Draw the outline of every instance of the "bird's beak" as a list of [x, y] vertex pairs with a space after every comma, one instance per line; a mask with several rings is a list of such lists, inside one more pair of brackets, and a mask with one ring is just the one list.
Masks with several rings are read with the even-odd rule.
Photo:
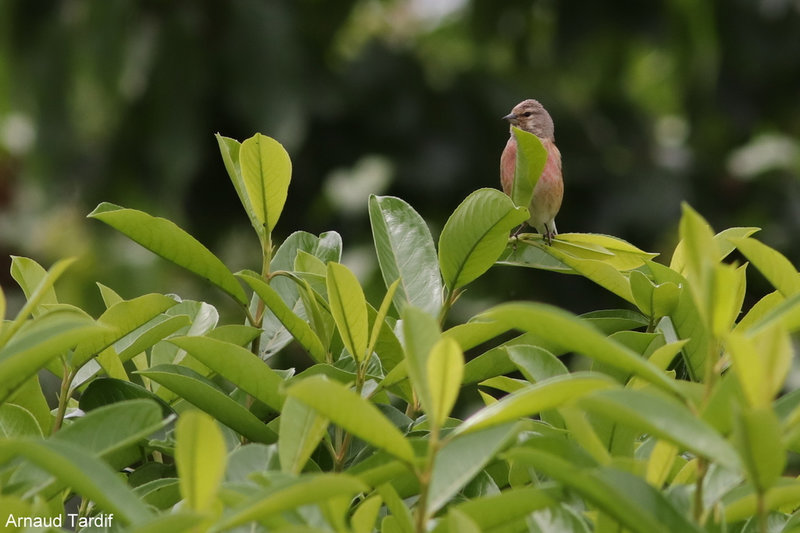
[[513, 113], [511, 113], [507, 115], [502, 117], [503, 120], [510, 121], [515, 119], [518, 117]]

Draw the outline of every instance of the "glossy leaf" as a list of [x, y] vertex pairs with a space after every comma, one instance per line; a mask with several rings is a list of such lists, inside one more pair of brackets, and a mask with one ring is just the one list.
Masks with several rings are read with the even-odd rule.
[[283, 399], [280, 389], [284, 380], [262, 360], [243, 347], [209, 337], [177, 337], [168, 341], [183, 349], [205, 365], [225, 378], [238, 387], [277, 412], [281, 410]]
[[442, 302], [442, 281], [435, 246], [427, 225], [420, 215], [403, 200], [394, 197], [371, 195], [369, 201], [369, 213], [375, 247], [382, 276], [387, 287], [397, 280], [401, 282], [393, 298], [394, 306], [401, 314], [407, 304], [422, 309], [434, 316], [438, 315]]
[[526, 207], [515, 207], [510, 198], [496, 189], [480, 189], [467, 197], [456, 209], [444, 226], [439, 241], [439, 264], [446, 286], [452, 291], [462, 287], [478, 277], [491, 267], [506, 247], [509, 231], [527, 219], [529, 215]]
[[269, 444], [277, 440], [277, 435], [244, 407], [226, 395], [207, 379], [188, 368], [176, 365], [163, 364], [141, 371], [136, 372], [163, 386], [214, 417], [220, 422], [243, 435], [250, 440]]
[[71, 365], [75, 368], [79, 368], [95, 355], [118, 340], [135, 330], [178, 303], [176, 300], [160, 294], [149, 294], [115, 304], [104, 312], [98, 319], [98, 323], [107, 327], [106, 334], [96, 336], [91, 339], [78, 344], [70, 360]]
[[200, 242], [169, 220], [152, 216], [144, 212], [132, 209], [128, 209], [105, 202], [99, 205], [88, 216], [102, 221], [154, 253], [206, 279], [227, 293], [240, 303], [246, 306], [247, 298], [240, 284], [224, 264]]
[[326, 351], [321, 342], [307, 322], [295, 314], [285, 303], [275, 289], [258, 277], [249, 274], [241, 273], [239, 275], [258, 295], [275, 316], [292, 335], [309, 353], [315, 361], [322, 362], [326, 360]]
[[461, 434], [499, 425], [516, 420], [521, 417], [531, 416], [545, 410], [551, 409], [577, 401], [580, 397], [599, 389], [611, 388], [619, 386], [613, 380], [601, 374], [585, 372], [578, 372], [571, 374], [557, 376], [526, 387], [510, 394], [497, 402], [478, 411], [457, 427], [455, 434]]
[[509, 303], [497, 306], [479, 315], [478, 319], [495, 320], [501, 322], [508, 328], [532, 332], [539, 337], [550, 341], [562, 351], [576, 351], [600, 362], [631, 372], [660, 387], [676, 394], [682, 394], [681, 390], [672, 379], [659, 369], [631, 350], [608, 338], [573, 315], [557, 308], [542, 304]]
[[114, 349], [118, 354], [120, 361], [124, 362], [139, 354], [150, 347], [181, 329], [190, 325], [191, 321], [190, 316], [184, 315], [170, 316], [165, 314], [157, 316], [114, 343]]

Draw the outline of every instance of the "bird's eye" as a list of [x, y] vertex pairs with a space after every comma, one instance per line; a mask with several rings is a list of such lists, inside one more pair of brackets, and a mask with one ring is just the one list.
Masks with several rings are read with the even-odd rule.
[[533, 113], [529, 111], [522, 114], [524, 115], [521, 116], [528, 117], [529, 117], [533, 115]]

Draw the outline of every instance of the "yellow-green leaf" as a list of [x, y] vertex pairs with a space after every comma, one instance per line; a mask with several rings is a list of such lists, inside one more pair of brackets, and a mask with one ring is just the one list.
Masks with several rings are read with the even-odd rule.
[[365, 297], [358, 279], [346, 266], [330, 261], [327, 268], [327, 288], [331, 312], [345, 346], [357, 361], [362, 361], [371, 354], [366, 353], [368, 342], [368, 316]]
[[292, 168], [290, 159], [288, 154], [281, 144], [271, 138], [258, 133], [243, 142], [239, 151], [239, 160], [244, 187], [251, 207], [253, 211], [252, 215], [261, 223], [266, 233], [271, 233], [278, 221], [286, 201]]
[[179, 479], [181, 494], [190, 508], [196, 511], [207, 511], [216, 499], [218, 490], [225, 471], [226, 461], [226, 449], [223, 435], [213, 418], [201, 411], [191, 410], [181, 414], [176, 426], [176, 441], [175, 458]]
[[429, 392], [431, 397], [432, 410], [429, 414], [435, 427], [440, 427], [452, 410], [459, 393], [464, 370], [464, 360], [462, 351], [456, 341], [450, 338], [442, 337], [434, 346], [428, 358], [427, 365], [427, 375]]

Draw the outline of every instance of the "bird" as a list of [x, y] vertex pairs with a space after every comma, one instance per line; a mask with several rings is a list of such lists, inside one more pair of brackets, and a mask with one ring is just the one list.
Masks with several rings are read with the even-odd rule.
[[552, 244], [552, 239], [557, 233], [555, 218], [561, 207], [564, 189], [562, 174], [561, 154], [555, 143], [553, 120], [541, 103], [534, 99], [526, 99], [513, 107], [510, 113], [501, 118], [509, 123], [510, 136], [500, 157], [500, 179], [504, 193], [511, 196], [516, 170], [517, 143], [513, 131], [513, 126], [537, 136], [547, 152], [547, 159], [541, 175], [533, 191], [529, 206], [530, 217], [526, 222], [542, 235], [548, 245]]

